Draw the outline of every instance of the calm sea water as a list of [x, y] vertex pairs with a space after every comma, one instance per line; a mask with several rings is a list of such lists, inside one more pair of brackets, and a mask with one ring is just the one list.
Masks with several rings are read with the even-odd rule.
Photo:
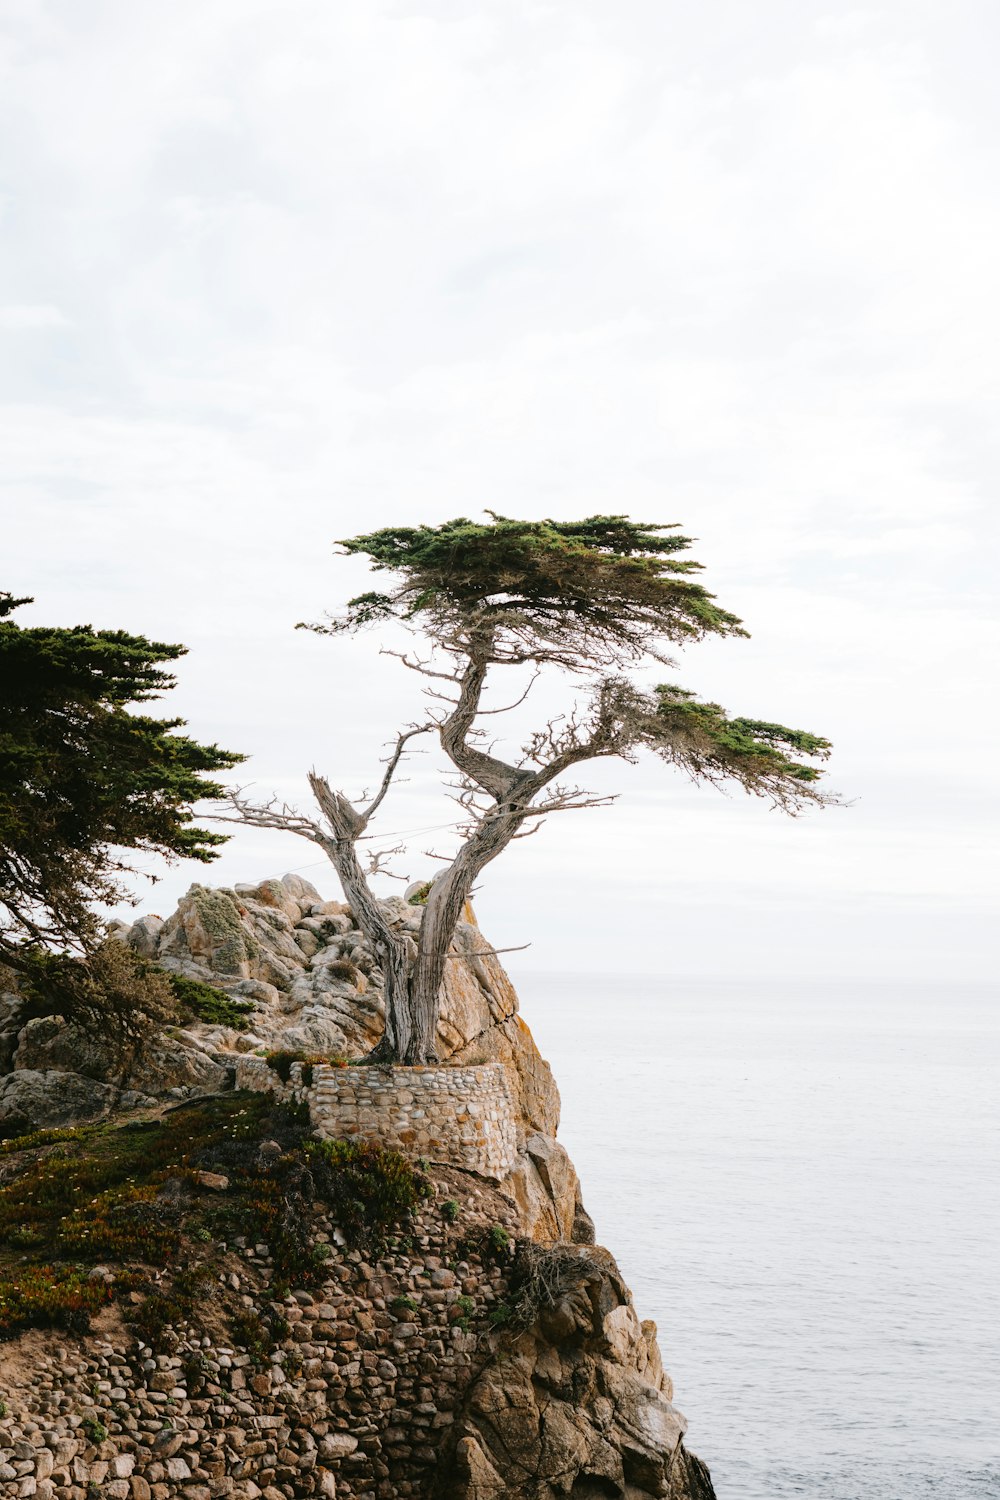
[[642, 1317], [655, 1317], [678, 1405], [689, 1417], [689, 1445], [709, 1464], [720, 1500], [980, 1500], [1000, 1496], [1000, 1003], [985, 990], [901, 986], [755, 985], [517, 974], [524, 1015], [555, 1072], [563, 1097], [562, 1138], [577, 1166], [599, 1239], [616, 1253]]

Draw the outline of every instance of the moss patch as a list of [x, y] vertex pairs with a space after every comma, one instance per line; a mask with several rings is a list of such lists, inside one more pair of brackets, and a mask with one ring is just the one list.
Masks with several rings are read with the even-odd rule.
[[241, 919], [240, 910], [233, 896], [222, 890], [215, 890], [194, 884], [189, 893], [205, 931], [213, 941], [213, 964], [221, 973], [238, 974], [242, 964], [258, 956], [259, 946]]

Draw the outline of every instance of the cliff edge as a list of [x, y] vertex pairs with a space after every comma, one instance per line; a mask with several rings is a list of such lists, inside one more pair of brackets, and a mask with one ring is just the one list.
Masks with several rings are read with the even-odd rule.
[[[557, 1139], [559, 1092], [522, 1019], [513, 988], [467, 907], [449, 962], [438, 1041], [441, 1066], [429, 1070], [343, 1067], [369, 1050], [381, 1033], [380, 971], [349, 911], [294, 875], [227, 890], [193, 886], [170, 918], [145, 917], [116, 934], [200, 998], [202, 1012], [125, 1049], [77, 1031], [58, 1016], [31, 1017], [13, 990], [0, 1006], [0, 1336], [0, 1494], [143, 1500], [324, 1496], [425, 1496], [429, 1500], [555, 1500], [555, 1496], [712, 1500], [708, 1471], [687, 1450], [651, 1322], [640, 1322], [611, 1254], [597, 1247], [573, 1166]], [[385, 905], [403, 933], [420, 929], [418, 892]]]

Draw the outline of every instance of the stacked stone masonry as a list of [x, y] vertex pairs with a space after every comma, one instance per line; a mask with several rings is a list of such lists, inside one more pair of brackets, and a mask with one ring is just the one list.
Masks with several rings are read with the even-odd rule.
[[244, 1056], [236, 1059], [235, 1078], [237, 1088], [292, 1094], [307, 1100], [315, 1129], [325, 1138], [358, 1137], [378, 1139], [381, 1143], [437, 1164], [456, 1167], [500, 1183], [519, 1160], [515, 1105], [506, 1068], [500, 1063], [447, 1067], [366, 1066], [343, 1068], [313, 1064], [311, 1086], [304, 1086], [301, 1064], [292, 1064], [289, 1085], [285, 1090], [264, 1058]]
[[[517, 1227], [511, 1205], [486, 1185], [446, 1170], [437, 1177], [437, 1196], [418, 1214], [406, 1247], [367, 1262], [360, 1252], [337, 1247], [335, 1224], [320, 1218], [314, 1238], [329, 1251], [329, 1277], [309, 1290], [293, 1289], [279, 1304], [287, 1332], [269, 1355], [196, 1327], [177, 1325], [169, 1352], [158, 1352], [136, 1340], [112, 1308], [91, 1336], [29, 1333], [15, 1361], [0, 1361], [0, 1496], [61, 1500], [286, 1500], [312, 1496], [388, 1500], [426, 1496], [463, 1392], [484, 1363], [490, 1311], [505, 1297], [506, 1267], [461, 1243], [464, 1235], [481, 1240], [490, 1224], [500, 1224], [513, 1237]], [[272, 1262], [268, 1246], [236, 1242], [218, 1291], [240, 1295], [254, 1308], [266, 1306]], [[442, 1216], [440, 1203], [446, 1196], [461, 1203], [461, 1219], [452, 1227]]]
[[325, 1137], [358, 1136], [378, 1138], [381, 1142], [442, 1165], [458, 1167], [500, 1182], [517, 1160], [517, 1140], [513, 1102], [504, 1067], [499, 1063], [462, 1067], [373, 1067], [341, 1069], [316, 1064], [312, 1086], [307, 1094], [313, 1124]]

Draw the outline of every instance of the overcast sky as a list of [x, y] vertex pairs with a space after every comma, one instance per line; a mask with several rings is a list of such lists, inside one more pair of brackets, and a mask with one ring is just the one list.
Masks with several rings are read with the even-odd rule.
[[[425, 3], [216, 0], [1, 0], [0, 469], [5, 484], [1, 587], [37, 597], [20, 621], [123, 627], [189, 645], [169, 707], [196, 734], [253, 756], [240, 778], [306, 804], [304, 772], [313, 763], [350, 790], [372, 782], [382, 741], [419, 709], [418, 684], [367, 637], [331, 644], [292, 629], [365, 586], [361, 564], [336, 559], [332, 540], [363, 528], [496, 510], [529, 518], [611, 512], [682, 524], [722, 603], [745, 618], [753, 637], [689, 650], [676, 677], [735, 711], [813, 729], [836, 742], [829, 780], [851, 805], [790, 821], [747, 798], [695, 790], [657, 763], [600, 769], [587, 783], [622, 795], [613, 808], [561, 817], [486, 872], [477, 908], [493, 942], [533, 945], [512, 967], [666, 971], [673, 975], [978, 980], [994, 975], [997, 634], [995, 591], [1000, 228], [996, 5], [965, 0], [850, 5], [801, 0]], [[398, 869], [417, 878], [434, 867], [421, 850], [446, 851], [453, 814], [425, 757], [381, 820], [386, 831], [419, 829]], [[338, 890], [310, 844], [275, 834], [239, 832], [210, 877], [219, 884], [303, 867], [327, 896]], [[171, 869], [142, 905], [165, 914], [200, 868]]]

